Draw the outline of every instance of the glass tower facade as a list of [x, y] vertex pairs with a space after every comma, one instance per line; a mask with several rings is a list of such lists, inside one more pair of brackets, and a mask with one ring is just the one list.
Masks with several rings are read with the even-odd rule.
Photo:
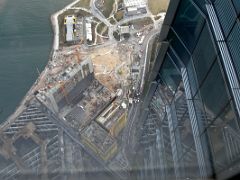
[[[151, 157], [158, 157], [157, 167], [159, 175], [161, 179], [184, 178], [211, 178], [224, 179], [232, 177], [240, 172], [240, 88], [239, 84], [240, 80], [240, 0], [171, 0], [169, 7], [162, 29], [160, 36], [161, 45], [155, 68], [152, 74], [153, 82], [151, 86], [155, 93], [148, 93], [151, 98], [148, 108], [148, 115], [147, 120], [155, 123], [156, 130], [154, 138], [154, 143], [150, 144], [145, 156], [151, 159], [145, 160], [145, 164], [152, 162]], [[148, 150], [154, 146], [154, 151]], [[141, 176], [150, 176], [149, 173]]]

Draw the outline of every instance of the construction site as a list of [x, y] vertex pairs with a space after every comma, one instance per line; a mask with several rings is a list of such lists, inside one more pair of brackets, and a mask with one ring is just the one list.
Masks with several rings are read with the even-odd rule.
[[[102, 53], [102, 57], [93, 53], [81, 52], [80, 46], [63, 47], [63, 50], [53, 54], [53, 56], [46, 69], [42, 74], [42, 78], [38, 80], [34, 89], [34, 95], [26, 102], [24, 110], [18, 116], [15, 120], [8, 124], [1, 133], [0, 164], [0, 179], [58, 179], [64, 177], [64, 172], [68, 172], [68, 176], [77, 179], [81, 176], [86, 177], [93, 175], [87, 173], [96, 167], [96, 173], [102, 169], [105, 173], [101, 175], [106, 180], [110, 173], [119, 178], [127, 178], [128, 163], [123, 154], [117, 138], [127, 123], [127, 104], [123, 98], [122, 84], [119, 80], [113, 81], [108, 79], [120, 61], [116, 53], [116, 58], [112, 57], [112, 62], [107, 58], [113, 53], [99, 50], [95, 52]], [[75, 163], [75, 157], [82, 156], [80, 154], [86, 154]], [[71, 147], [69, 144], [69, 139], [73, 141]], [[103, 63], [102, 67], [98, 66], [97, 63]], [[82, 165], [83, 161], [88, 165]], [[106, 58], [106, 62], [102, 60]], [[114, 171], [118, 168], [118, 172]], [[79, 177], [75, 175], [79, 173]], [[93, 58], [94, 65], [91, 58]]]
[[[104, 139], [108, 138], [112, 135], [116, 135], [123, 129], [126, 119], [124, 114], [124, 110], [116, 103], [121, 103], [121, 99], [117, 95], [116, 93], [112, 92], [106, 87], [99, 82], [94, 76], [93, 71], [93, 65], [90, 59], [85, 59], [80, 62], [80, 64], [75, 64], [69, 67], [62, 73], [55, 77], [55, 81], [58, 82], [55, 86], [43, 89], [38, 91], [36, 95], [37, 99], [51, 111], [61, 121], [68, 126], [81, 137], [83, 133], [86, 134], [86, 128], [92, 127], [92, 121], [96, 120], [101, 126], [95, 128], [94, 133], [88, 133], [88, 139], [95, 138], [95, 136], [105, 141]], [[98, 119], [98, 115], [101, 118], [106, 118], [105, 122], [106, 121], [112, 125], [107, 125]], [[101, 158], [107, 161], [109, 155], [103, 156], [102, 154]], [[99, 146], [93, 151], [98, 154], [101, 152], [95, 152], [101, 149]], [[95, 143], [97, 142], [102, 145], [103, 145], [102, 149], [105, 148], [101, 141], [96, 140]], [[88, 142], [85, 137], [83, 142]], [[104, 112], [106, 108], [107, 108], [107, 112]], [[88, 147], [92, 149], [92, 145]], [[119, 122], [118, 119], [122, 119]], [[106, 131], [106, 134], [102, 133]], [[124, 107], [126, 110], [126, 105]], [[117, 149], [115, 147], [115, 152]], [[92, 142], [91, 140], [88, 141]]]
[[[128, 123], [129, 117], [129, 108], [134, 104], [135, 93], [139, 93], [141, 81], [144, 74], [145, 58], [144, 52], [148, 44], [148, 39], [159, 32], [158, 30], [152, 31], [153, 24], [139, 24], [135, 30], [133, 25], [126, 25], [132, 18], [126, 19], [122, 22], [111, 25], [108, 18], [104, 18], [94, 6], [90, 9], [78, 6], [76, 1], [57, 13], [52, 19], [55, 35], [53, 49], [48, 64], [37, 80], [24, 99], [21, 105], [10, 119], [0, 130], [0, 180], [8, 179], [12, 180], [19, 179], [27, 180], [36, 179], [77, 179], [95, 179], [96, 175], [101, 179], [110, 180], [113, 176], [119, 179], [127, 179], [129, 175], [129, 163], [122, 145], [124, 130]], [[120, 41], [116, 40], [113, 35], [115, 31], [120, 31], [121, 36]], [[102, 22], [105, 26], [100, 34], [97, 31]], [[127, 33], [130, 39], [123, 38]], [[142, 44], [138, 43], [142, 38]], [[133, 96], [129, 97], [131, 91]]]
[[64, 116], [64, 120], [66, 121], [74, 127], [78, 127], [80, 132], [86, 125], [88, 125], [90, 120], [95, 119], [93, 118], [103, 110], [108, 104], [112, 102], [112, 101], [115, 97], [113, 94], [96, 80], [94, 80], [87, 90], [83, 93], [83, 97], [82, 98], [77, 104], [74, 108], [69, 111], [66, 111], [65, 115]]
[[[93, 66], [91, 60], [87, 59], [82, 61], [79, 65], [75, 64], [56, 76], [55, 79], [55, 86], [47, 86], [37, 91], [34, 98], [29, 103], [27, 107], [17, 119], [3, 132], [1, 132], [1, 146], [0, 153], [2, 161], [0, 167], [6, 167], [0, 173], [1, 179], [15, 178], [20, 174], [24, 174], [22, 178], [24, 179], [33, 177], [28, 173], [34, 173], [34, 178], [47, 179], [56, 179], [61, 176], [62, 170], [68, 170], [71, 166], [78, 172], [84, 168], [82, 166], [77, 167], [73, 164], [74, 158], [73, 150], [69, 147], [67, 142], [65, 143], [64, 137], [70, 138], [78, 145], [79, 151], [87, 152], [88, 156], [86, 161], [93, 161], [100, 164], [109, 172], [114, 172], [108, 164], [113, 161], [121, 167], [122, 166], [117, 159], [113, 160], [117, 156], [121, 156], [121, 152], [118, 147], [118, 142], [115, 137], [121, 132], [126, 123], [126, 104], [120, 98], [117, 93], [114, 93], [100, 83], [93, 75]], [[124, 178], [125, 173], [116, 175]]]

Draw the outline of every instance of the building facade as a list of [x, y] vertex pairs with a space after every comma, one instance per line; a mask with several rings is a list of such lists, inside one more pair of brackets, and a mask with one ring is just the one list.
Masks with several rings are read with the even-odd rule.
[[[154, 171], [163, 179], [177, 178], [209, 178], [224, 179], [232, 177], [240, 172], [240, 86], [240, 0], [171, 0], [169, 7], [162, 29], [160, 36], [161, 45], [155, 68], [152, 75], [154, 93], [148, 93], [152, 97], [148, 107], [148, 118], [155, 123], [156, 129], [154, 138], [154, 142], [146, 152], [148, 158], [143, 162], [155, 167]], [[151, 176], [152, 172], [147, 172], [140, 177]], [[158, 159], [157, 163], [154, 159]]]

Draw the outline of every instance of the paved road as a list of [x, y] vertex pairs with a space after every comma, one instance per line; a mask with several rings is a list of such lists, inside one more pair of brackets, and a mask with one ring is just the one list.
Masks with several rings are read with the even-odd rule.
[[109, 34], [109, 40], [111, 41], [115, 39], [113, 35], [113, 31], [112, 27], [111, 29], [112, 25], [107, 19], [100, 11], [96, 6], [95, 3], [96, 0], [92, 0], [90, 1], [91, 7], [90, 5], [92, 14], [93, 15], [96, 17], [102, 22], [109, 27], [109, 31], [108, 36]]
[[108, 26], [108, 27], [112, 25], [111, 24], [106, 18], [100, 11], [96, 6], [95, 3], [96, 0], [91, 0], [90, 4], [91, 10], [93, 15], [97, 17], [97, 18]]
[[[92, 14], [105, 24], [109, 27], [109, 31], [108, 36], [109, 34], [109, 39], [110, 41], [115, 40], [114, 35], [113, 37], [113, 32], [117, 30], [119, 25], [120, 27], [121, 25], [129, 22], [132, 21], [139, 19], [144, 19], [142, 18], [150, 17], [152, 16], [150, 12], [146, 13], [147, 14], [143, 14], [132, 16], [128, 16], [126, 17], [122, 20], [118, 22], [114, 25], [111, 24], [107, 19], [100, 11], [96, 6], [95, 3], [96, 0], [91, 0], [90, 5], [91, 3], [91, 10]], [[153, 18], [154, 23], [155, 25], [155, 21]]]

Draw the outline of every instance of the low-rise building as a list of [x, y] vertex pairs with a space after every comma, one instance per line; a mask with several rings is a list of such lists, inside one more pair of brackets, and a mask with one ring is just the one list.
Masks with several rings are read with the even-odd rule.
[[146, 8], [147, 4], [146, 0], [124, 0], [124, 4], [126, 8], [133, 7], [142, 8]]
[[75, 34], [76, 17], [73, 15], [68, 15], [70, 16], [66, 16], [64, 20], [64, 23], [66, 27], [66, 41], [69, 42], [74, 41], [74, 35], [75, 37], [74, 32]]
[[132, 15], [134, 15], [138, 13], [138, 8], [136, 7], [130, 7], [126, 9], [127, 13], [127, 14], [131, 16]]
[[119, 26], [119, 30], [120, 34], [126, 34], [130, 33], [130, 27], [128, 26]]
[[121, 104], [117, 102], [114, 102], [111, 104], [97, 117], [96, 122], [97, 122], [106, 129], [107, 129], [111, 136], [116, 137], [117, 137], [126, 125], [127, 122], [126, 111], [121, 105]]
[[124, 5], [126, 9], [127, 15], [134, 15], [139, 14], [143, 12], [146, 12], [147, 7], [147, 3], [146, 0], [124, 0]]
[[83, 133], [81, 134], [82, 142], [90, 149], [99, 157], [103, 160], [106, 161], [113, 157], [117, 152], [117, 143], [115, 139], [104, 129], [98, 124], [97, 123], [93, 121], [91, 124], [91, 125], [84, 129]]

